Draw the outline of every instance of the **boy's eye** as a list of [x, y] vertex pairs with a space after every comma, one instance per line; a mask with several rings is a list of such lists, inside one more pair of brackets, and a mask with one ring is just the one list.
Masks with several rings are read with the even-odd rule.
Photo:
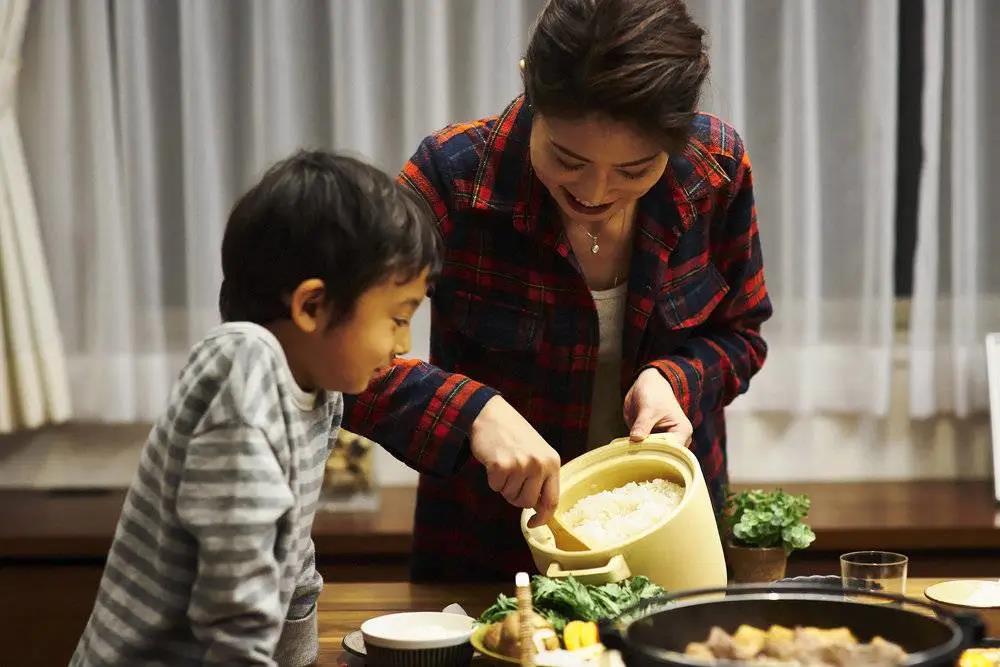
[[398, 318], [394, 318], [394, 322], [397, 326], [401, 327], [405, 327], [409, 325], [409, 321], [405, 319]]

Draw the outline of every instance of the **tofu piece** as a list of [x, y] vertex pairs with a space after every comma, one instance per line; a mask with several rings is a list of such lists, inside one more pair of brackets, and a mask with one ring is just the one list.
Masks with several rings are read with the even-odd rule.
[[793, 659], [795, 654], [795, 632], [791, 629], [783, 626], [773, 625], [767, 630], [765, 643], [763, 651], [765, 655], [779, 660], [786, 661]]
[[740, 625], [732, 638], [732, 645], [733, 655], [736, 659], [743, 660], [748, 660], [756, 657], [763, 651], [766, 641], [767, 635], [763, 630], [747, 625]]

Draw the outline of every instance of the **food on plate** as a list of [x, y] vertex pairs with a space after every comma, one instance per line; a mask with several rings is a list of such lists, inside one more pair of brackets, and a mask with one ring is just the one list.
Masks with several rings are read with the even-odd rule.
[[[597, 622], [614, 619], [636, 608], [642, 600], [664, 594], [664, 590], [643, 576], [636, 576], [621, 582], [601, 585], [586, 585], [571, 577], [557, 579], [537, 575], [532, 578], [532, 604], [535, 612], [554, 632], [555, 645], [546, 644], [547, 649], [585, 650], [598, 644]], [[488, 626], [484, 640], [486, 648], [512, 657], [517, 655], [517, 603], [514, 597], [500, 594], [495, 603], [480, 615], [479, 623]], [[512, 631], [513, 642], [501, 645], [505, 637], [504, 628], [508, 623]]]
[[683, 498], [684, 487], [674, 482], [658, 478], [649, 481], [629, 483], [609, 491], [603, 491], [582, 498], [560, 517], [563, 524], [592, 549], [600, 549], [620, 544], [656, 525], [666, 516], [673, 514]]
[[536, 653], [534, 661], [537, 667], [610, 667], [615, 666], [624, 667], [623, 663], [614, 660], [613, 656], [618, 656], [617, 652], [607, 653], [601, 644], [595, 644], [587, 647], [574, 650], [560, 649]]
[[750, 664], [807, 665], [811, 667], [891, 667], [905, 663], [906, 653], [900, 646], [876, 636], [869, 643], [860, 643], [847, 627], [824, 629], [813, 627], [801, 627], [791, 628], [775, 625], [766, 630], [742, 624], [732, 636], [720, 627], [712, 628], [706, 641], [688, 644], [685, 655], [712, 662], [719, 660], [735, 660]]
[[584, 621], [574, 620], [567, 623], [563, 631], [563, 642], [567, 650], [573, 651], [600, 643], [597, 624], [591, 621]]
[[[584, 584], [572, 577], [556, 578], [534, 575], [531, 580], [533, 608], [549, 621], [560, 635], [570, 620], [597, 621], [614, 619], [635, 608], [642, 600], [662, 595], [666, 592], [644, 576], [636, 576], [620, 582], [601, 585], [590, 585]], [[514, 597], [500, 594], [494, 604], [482, 613], [479, 619], [480, 624], [488, 624], [502, 619], [518, 608]]]
[[[492, 623], [488, 628], [483, 638], [484, 645], [490, 650], [507, 656], [516, 657], [520, 655], [519, 647], [520, 633], [519, 612], [515, 611], [506, 616], [503, 620]], [[547, 630], [552, 633], [547, 637], [542, 639], [543, 646], [547, 649], [559, 649], [559, 641], [550, 623], [536, 613], [531, 611], [530, 624], [534, 632]]]

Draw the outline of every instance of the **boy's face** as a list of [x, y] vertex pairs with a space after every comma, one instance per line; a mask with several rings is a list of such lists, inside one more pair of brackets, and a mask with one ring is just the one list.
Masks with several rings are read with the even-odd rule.
[[354, 394], [364, 391], [375, 375], [390, 365], [395, 357], [409, 352], [411, 345], [410, 323], [415, 312], [427, 293], [428, 270], [424, 269], [417, 277], [402, 283], [397, 277], [392, 277], [370, 288], [361, 294], [351, 315], [331, 328], [327, 329], [328, 314], [322, 314], [315, 336], [318, 349], [313, 361], [312, 375], [316, 385], [325, 389]]

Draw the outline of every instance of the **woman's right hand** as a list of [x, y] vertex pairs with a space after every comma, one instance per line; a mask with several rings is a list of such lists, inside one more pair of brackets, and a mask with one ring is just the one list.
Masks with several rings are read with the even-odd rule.
[[472, 424], [470, 439], [472, 455], [485, 466], [490, 488], [499, 493], [512, 505], [523, 508], [534, 508], [536, 513], [527, 524], [532, 528], [545, 524], [554, 514], [559, 498], [559, 471], [561, 463], [559, 455], [513, 407], [498, 395], [488, 401]]

